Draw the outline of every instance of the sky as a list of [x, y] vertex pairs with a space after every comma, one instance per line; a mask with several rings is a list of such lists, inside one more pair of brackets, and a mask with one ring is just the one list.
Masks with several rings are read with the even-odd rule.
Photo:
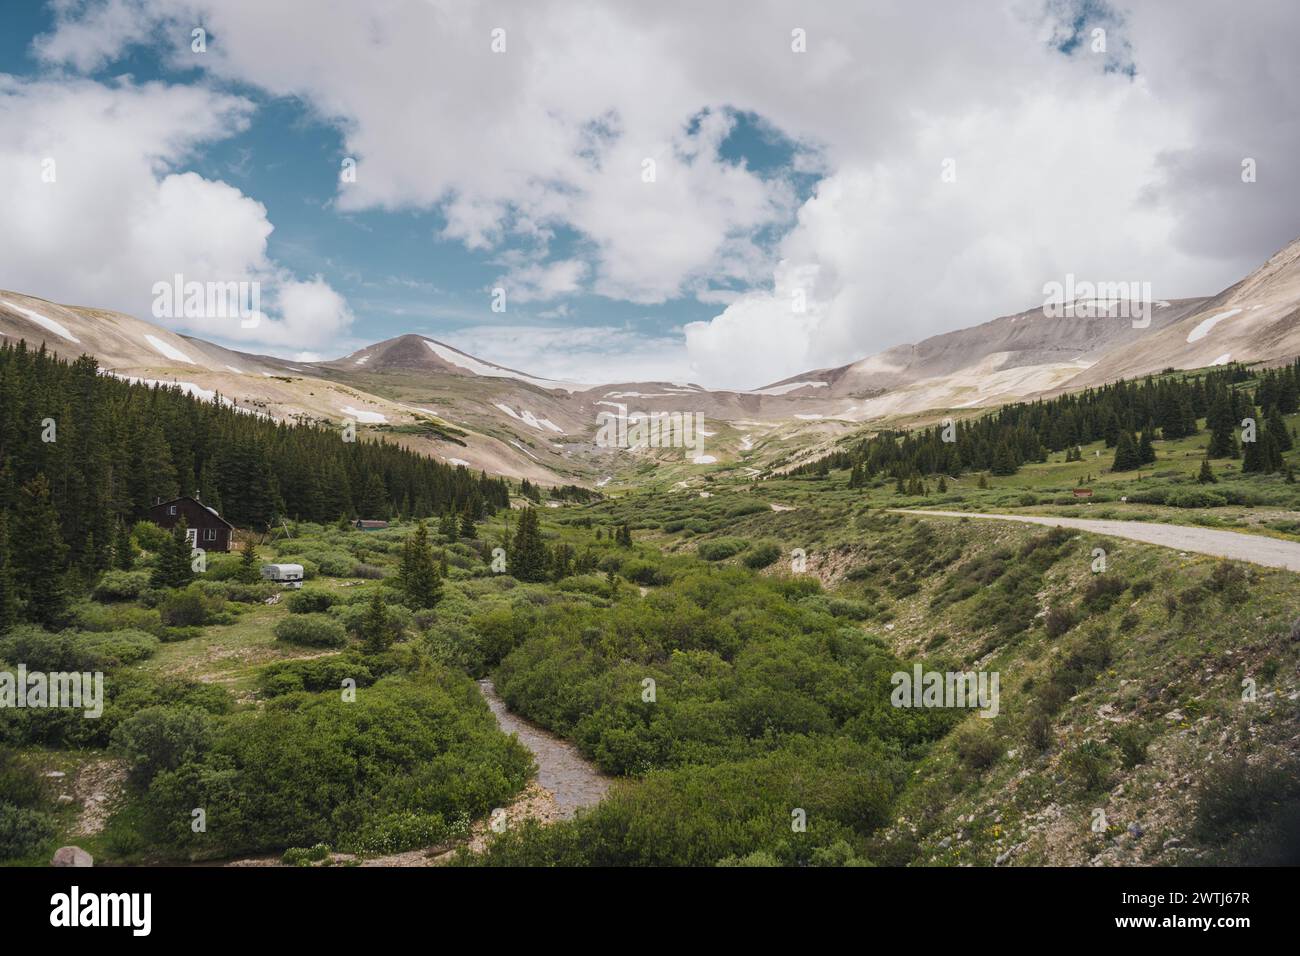
[[655, 2], [412, 0], [59, 0], [0, 5], [0, 287], [65, 303], [120, 310], [149, 320], [157, 281], [258, 281], [266, 319], [250, 329], [226, 317], [156, 319], [172, 328], [232, 347], [310, 361], [411, 331], [428, 335], [487, 360], [550, 378], [587, 382], [690, 381], [713, 387], [752, 388], [1041, 304], [1044, 284], [1065, 279], [1150, 282], [1156, 299], [1212, 294], [1241, 278], [1300, 233], [1295, 155], [1300, 155], [1300, 66], [1294, 53], [1300, 5], [1259, 0], [1108, 3], [1101, 0], [1020, 0]]

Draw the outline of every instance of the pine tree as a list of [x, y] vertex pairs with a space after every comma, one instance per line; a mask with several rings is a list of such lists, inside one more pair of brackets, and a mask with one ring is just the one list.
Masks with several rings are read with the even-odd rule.
[[1138, 447], [1138, 455], [1141, 464], [1153, 464], [1156, 460], [1156, 454], [1153, 445], [1150, 433], [1150, 429], [1146, 429], [1141, 434]]
[[991, 470], [994, 475], [1006, 476], [1015, 474], [1018, 469], [1018, 465], [1009, 440], [1004, 439], [998, 445], [994, 455]]
[[459, 529], [455, 513], [449, 506], [443, 512], [440, 520], [439, 529], [439, 534], [444, 537], [450, 539], [457, 537]]
[[395, 630], [392, 619], [384, 604], [380, 593], [377, 589], [373, 595], [360, 624], [359, 632], [363, 645], [368, 652], [377, 653], [387, 650], [395, 640]]
[[49, 483], [43, 474], [38, 474], [36, 478], [24, 485], [19, 494], [17, 520], [9, 545], [18, 581], [26, 600], [26, 618], [52, 629], [60, 625], [65, 617], [68, 600], [66, 581], [68, 546], [63, 541], [58, 515], [50, 499]]
[[1266, 420], [1266, 425], [1269, 431], [1273, 436], [1282, 452], [1290, 451], [1293, 447], [1294, 443], [1278, 406], [1274, 405], [1269, 410]]
[[9, 547], [7, 521], [4, 511], [0, 511], [0, 634], [17, 622], [19, 614], [19, 605], [16, 580]]
[[125, 521], [120, 519], [116, 522], [113, 549], [113, 563], [115, 567], [124, 570], [129, 570], [133, 567], [135, 554], [130, 532]]
[[248, 534], [245, 538], [240, 550], [240, 564], [236, 579], [243, 583], [257, 583], [261, 578], [259, 562], [255, 544], [252, 536]]
[[407, 603], [415, 608], [426, 609], [434, 607], [442, 597], [442, 580], [428, 541], [428, 529], [422, 518], [412, 535], [408, 536], [404, 544], [398, 575], [399, 582], [406, 596]]
[[186, 521], [182, 517], [174, 527], [169, 540], [157, 556], [157, 562], [151, 580], [151, 586], [161, 588], [183, 588], [193, 581], [192, 556], [192, 547], [187, 536], [188, 529]]
[[1125, 430], [1120, 433], [1116, 446], [1116, 451], [1112, 467], [1112, 471], [1118, 472], [1135, 470], [1140, 467], [1142, 463], [1139, 450], [1131, 432]]
[[520, 512], [519, 521], [513, 537], [513, 545], [510, 555], [509, 569], [512, 576], [522, 581], [537, 582], [546, 580], [549, 562], [546, 547], [542, 539], [537, 510], [529, 506]]
[[459, 532], [461, 537], [467, 539], [476, 539], [477, 533], [474, 511], [471, 504], [467, 501], [461, 515]]
[[1218, 479], [1214, 474], [1211, 468], [1208, 458], [1203, 458], [1198, 477], [1198, 482], [1202, 484], [1216, 483]]

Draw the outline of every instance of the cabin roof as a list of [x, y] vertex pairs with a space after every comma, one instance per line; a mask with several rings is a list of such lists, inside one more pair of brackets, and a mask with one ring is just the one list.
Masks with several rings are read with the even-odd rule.
[[193, 502], [196, 506], [210, 514], [233, 531], [236, 530], [235, 526], [223, 517], [214, 509], [204, 504], [192, 496], [184, 495], [175, 498], [160, 502], [152, 506], [150, 510], [161, 508], [184, 501]]

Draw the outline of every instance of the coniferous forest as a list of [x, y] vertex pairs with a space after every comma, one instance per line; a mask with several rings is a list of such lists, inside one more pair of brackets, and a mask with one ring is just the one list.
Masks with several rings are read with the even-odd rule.
[[[947, 421], [912, 432], [887, 430], [794, 470], [795, 474], [825, 474], [834, 469], [849, 469], [851, 487], [882, 474], [898, 481], [925, 475], [955, 475], [982, 470], [1003, 476], [1015, 474], [1024, 463], [1045, 461], [1049, 452], [1058, 452], [1103, 439], [1107, 447], [1117, 449], [1112, 471], [1134, 470], [1155, 461], [1150, 444], [1153, 438], [1172, 439], [1194, 436], [1200, 429], [1198, 419], [1205, 419], [1210, 435], [1207, 458], [1244, 458], [1243, 471], [1270, 472], [1283, 468], [1282, 455], [1293, 442], [1280, 417], [1300, 409], [1300, 360], [1281, 367], [1252, 374], [1237, 364], [1183, 378], [1147, 378], [1141, 382], [1125, 381], [1045, 400], [1007, 405], [976, 419]], [[1239, 443], [1238, 434], [1244, 419], [1255, 419], [1255, 441]], [[1257, 376], [1254, 392], [1235, 386]]]
[[69, 363], [42, 350], [32, 351], [21, 342], [0, 345], [0, 576], [8, 576], [12, 567], [44, 581], [74, 568], [89, 575], [113, 566], [115, 549], [125, 547], [127, 530], [157, 501], [192, 493], [240, 528], [263, 532], [284, 519], [326, 522], [345, 517], [431, 516], [450, 510], [480, 519], [508, 503], [506, 481], [450, 466], [391, 443], [368, 440], [345, 441], [337, 428], [275, 422], [224, 402], [194, 398], [180, 388], [131, 383], [101, 372], [95, 359], [84, 356]]

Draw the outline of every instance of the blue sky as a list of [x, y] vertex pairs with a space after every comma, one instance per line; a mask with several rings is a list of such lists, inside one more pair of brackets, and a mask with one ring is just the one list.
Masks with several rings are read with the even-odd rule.
[[[1299, 144], [1294, 58], [1284, 44], [1295, 14], [1250, 2], [1226, 24], [1212, 0], [1190, 0], [1198, 12], [1097, 0], [1004, 0], [979, 6], [944, 0], [922, 13], [908, 3], [664, 3], [652, 11], [629, 5], [400, 0], [375, 8], [339, 0], [66, 0], [6, 6], [0, 44], [0, 159], [14, 224], [0, 239], [0, 288], [149, 316], [151, 283], [172, 276], [263, 281], [268, 321], [251, 333], [214, 322], [167, 320], [173, 327], [246, 350], [329, 358], [401, 332], [426, 333], [490, 360], [554, 378], [617, 381], [657, 378], [750, 388], [1035, 305], [1044, 284], [1064, 277], [1148, 280], [1162, 297], [1215, 293], [1291, 238], [1297, 205], [1289, 158]], [[29, 174], [48, 156], [60, 161], [57, 189], [46, 188]], [[1247, 155], [1260, 161], [1259, 182], [1243, 190], [1238, 165]], [[343, 158], [357, 160], [357, 183], [339, 183]], [[196, 24], [209, 31], [204, 54], [189, 49]], [[507, 288], [506, 313], [490, 310], [492, 288]], [[658, 163], [654, 184], [641, 176], [646, 158]], [[491, 49], [495, 29], [507, 31], [508, 48]]]
[[[321, 275], [346, 298], [355, 318], [348, 335], [310, 352], [331, 358], [367, 343], [412, 331], [456, 341], [468, 327], [499, 319], [490, 309], [491, 292], [509, 257], [527, 244], [515, 238], [489, 250], [468, 248], [460, 241], [442, 236], [447, 224], [440, 209], [341, 211], [336, 206], [340, 163], [349, 153], [340, 130], [297, 97], [272, 97], [253, 86], [219, 83], [257, 105], [246, 130], [208, 144], [179, 168], [192, 170], [209, 179], [227, 182], [264, 205], [274, 230], [269, 239], [268, 255], [297, 275]], [[650, 338], [671, 334], [687, 322], [706, 320], [719, 312], [718, 304], [682, 294], [660, 304], [641, 304], [580, 291], [557, 301], [525, 304], [509, 310], [511, 323], [542, 327], [624, 326]], [[753, 114], [734, 113], [734, 129], [720, 145], [724, 161], [789, 184], [800, 202], [809, 196], [817, 176], [793, 169], [796, 145]], [[32, 40], [55, 29], [53, 9], [33, 3], [6, 15], [6, 29], [0, 37], [0, 71], [34, 77], [44, 68], [32, 51]], [[186, 83], [198, 78], [198, 70], [174, 68], [153, 45], [132, 47], [84, 75], [107, 83], [127, 73], [137, 82]], [[553, 258], [580, 254], [585, 238], [573, 229], [560, 227], [548, 247]], [[791, 224], [788, 219], [755, 231], [756, 241], [769, 250]], [[743, 291], [744, 286], [723, 282], [715, 291]], [[219, 33], [211, 32], [207, 41], [215, 46], [223, 41]]]

